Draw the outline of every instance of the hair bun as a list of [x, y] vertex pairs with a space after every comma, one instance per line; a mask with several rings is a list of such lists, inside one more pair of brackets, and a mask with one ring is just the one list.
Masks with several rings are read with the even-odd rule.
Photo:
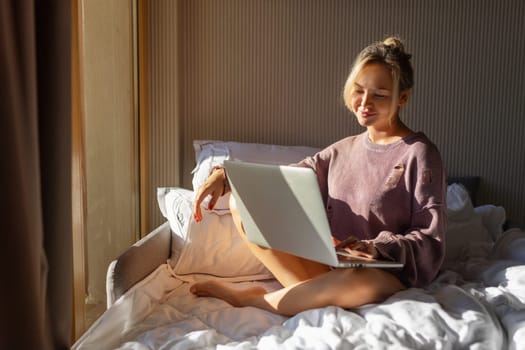
[[383, 42], [383, 44], [389, 46], [393, 48], [397, 48], [401, 51], [404, 51], [404, 46], [400, 38], [393, 36], [389, 37], [387, 37]]
[[406, 53], [405, 50], [402, 40], [398, 37], [394, 36], [391, 36], [386, 38], [383, 42], [383, 43], [387, 48], [393, 52], [396, 52], [406, 59], [410, 59], [411, 55]]

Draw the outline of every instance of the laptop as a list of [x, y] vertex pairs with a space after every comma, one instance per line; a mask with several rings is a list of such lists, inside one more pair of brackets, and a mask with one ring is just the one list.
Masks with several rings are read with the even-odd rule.
[[364, 267], [387, 268], [401, 268], [404, 264], [397, 262], [369, 259], [351, 254], [346, 251], [336, 251], [333, 241], [321, 194], [319, 188], [316, 175], [312, 169], [288, 166], [281, 166], [232, 161], [225, 161], [224, 166], [226, 170], [233, 195], [234, 195], [247, 237], [249, 241], [261, 246], [282, 251], [334, 267]]

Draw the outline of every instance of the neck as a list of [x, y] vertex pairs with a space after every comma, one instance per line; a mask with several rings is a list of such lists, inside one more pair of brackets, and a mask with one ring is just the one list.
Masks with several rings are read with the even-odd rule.
[[374, 126], [370, 126], [367, 128], [368, 132], [368, 136], [370, 140], [374, 143], [379, 144], [389, 144], [398, 141], [414, 132], [409, 128], [408, 128], [397, 116], [392, 123], [386, 128], [382, 129], [375, 128]]

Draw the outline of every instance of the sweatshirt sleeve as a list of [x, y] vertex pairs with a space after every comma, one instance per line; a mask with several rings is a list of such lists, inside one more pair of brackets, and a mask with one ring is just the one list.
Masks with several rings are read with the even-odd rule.
[[316, 174], [320, 190], [325, 205], [326, 207], [328, 196], [328, 176], [329, 166], [332, 156], [333, 151], [332, 147], [328, 147], [310, 157], [308, 157], [301, 161], [297, 163], [291, 165], [291, 166], [304, 167], [313, 169]]
[[386, 231], [381, 231], [374, 240], [375, 245], [380, 255], [390, 260], [402, 261], [404, 265], [398, 276], [407, 286], [420, 287], [428, 285], [438, 273], [444, 258], [445, 246], [446, 212], [446, 176], [438, 150], [433, 147], [428, 147], [416, 159], [409, 172], [412, 194], [412, 210], [410, 214], [410, 227], [404, 232], [397, 233]]

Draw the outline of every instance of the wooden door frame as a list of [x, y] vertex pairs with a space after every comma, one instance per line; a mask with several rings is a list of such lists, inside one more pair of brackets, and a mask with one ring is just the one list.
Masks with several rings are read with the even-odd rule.
[[149, 187], [149, 139], [148, 135], [149, 131], [148, 124], [148, 29], [148, 12], [147, 10], [148, 0], [138, 0], [138, 19], [137, 35], [138, 45], [138, 91], [139, 125], [139, 169], [140, 195], [140, 238], [144, 237], [150, 231], [149, 226], [149, 198], [150, 194]]
[[73, 238], [72, 242], [73, 262], [72, 270], [73, 278], [73, 317], [72, 338], [73, 342], [81, 336], [86, 329], [85, 308], [86, 282], [86, 214], [87, 210], [86, 199], [86, 171], [84, 125], [84, 112], [82, 63], [82, 44], [83, 40], [81, 27], [82, 11], [81, 0], [72, 0], [72, 21], [71, 25], [72, 31], [71, 39], [72, 43], [72, 50], [71, 54], [72, 64], [71, 80], [72, 88], [72, 192], [72, 232]]

